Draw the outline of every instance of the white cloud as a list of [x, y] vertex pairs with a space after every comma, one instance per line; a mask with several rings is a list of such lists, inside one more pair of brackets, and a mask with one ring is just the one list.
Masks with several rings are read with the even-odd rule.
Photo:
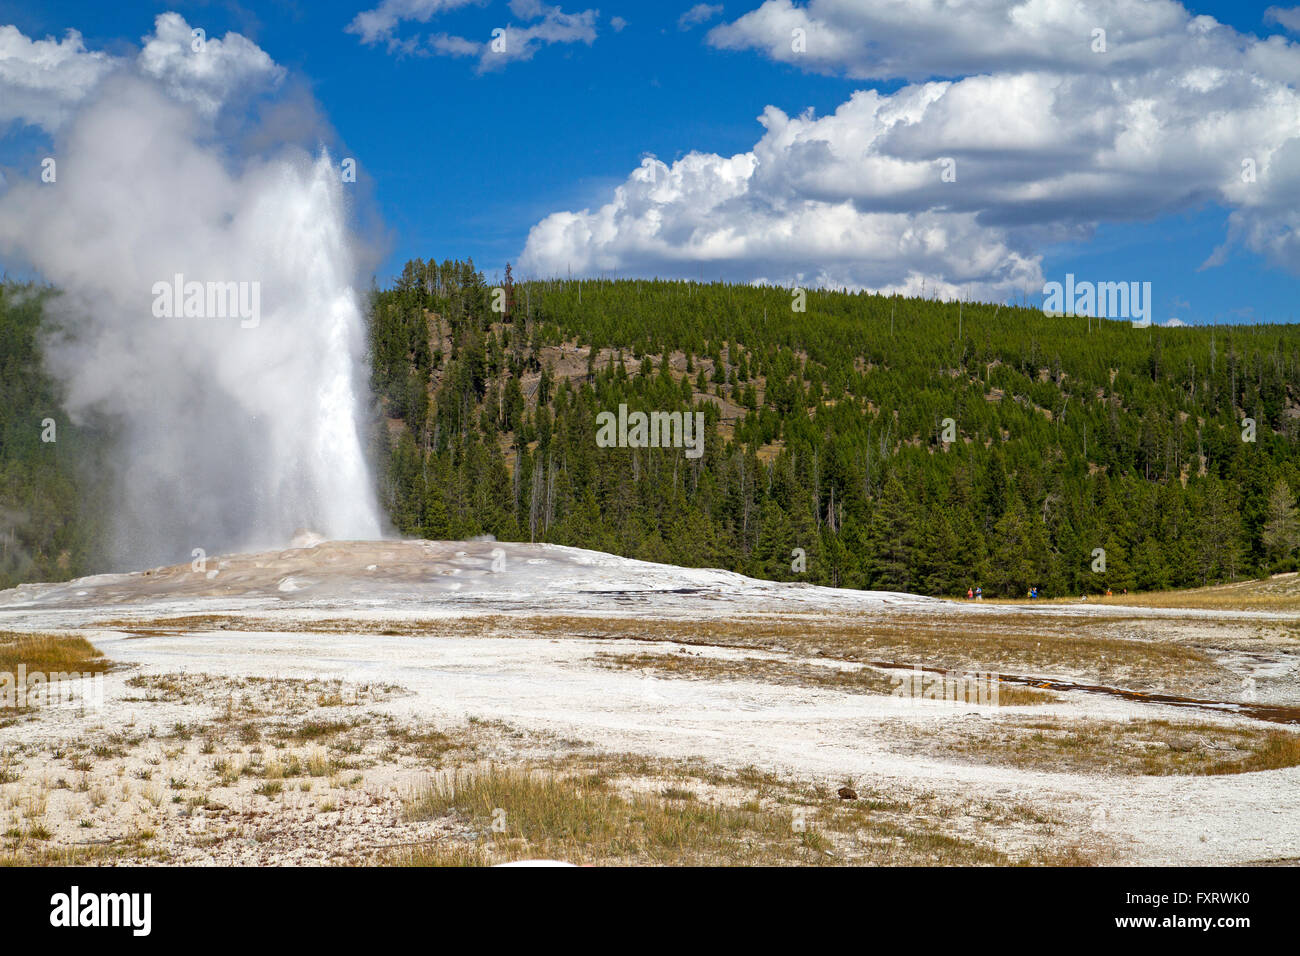
[[[599, 10], [590, 9], [574, 14], [536, 0], [510, 0], [508, 7], [512, 15], [528, 25], [509, 24], [494, 28], [490, 38], [482, 41], [440, 31], [425, 38], [418, 34], [399, 39], [397, 32], [404, 20], [427, 23], [436, 15], [472, 4], [485, 4], [489, 0], [385, 0], [378, 7], [358, 14], [344, 30], [358, 35], [365, 44], [385, 43], [388, 52], [401, 55], [477, 56], [479, 73], [499, 69], [511, 62], [530, 60], [542, 45], [581, 42], [591, 46], [597, 36], [595, 25]], [[611, 24], [617, 32], [627, 23], [620, 18], [614, 18]]]
[[714, 5], [700, 3], [691, 7], [680, 16], [677, 22], [678, 28], [682, 30], [687, 30], [702, 23], [709, 21], [722, 13], [723, 9], [721, 4]]
[[620, 32], [629, 24], [622, 16], [615, 16], [610, 19], [610, 27], [616, 32]]
[[193, 27], [177, 13], [163, 13], [156, 17], [154, 32], [142, 38], [142, 47], [134, 59], [86, 50], [80, 34], [71, 30], [63, 41], [29, 39], [13, 26], [0, 27], [0, 124], [17, 119], [55, 132], [68, 118], [74, 108], [94, 92], [111, 73], [134, 69], [159, 83], [175, 99], [192, 104], [210, 118], [233, 96], [274, 88], [286, 74], [262, 49], [238, 33], [229, 33], [222, 39], [204, 37], [201, 50], [194, 49]]
[[519, 265], [538, 275], [627, 270], [661, 275], [694, 276], [702, 266], [706, 275], [742, 280], [872, 288], [916, 294], [1004, 296], [1042, 288], [1039, 260], [1010, 247], [1003, 229], [981, 226], [973, 213], [860, 210], [850, 198], [819, 199], [782, 187], [783, 169], [763, 166], [772, 162], [791, 173], [801, 158], [783, 145], [788, 119], [770, 107], [763, 119], [769, 131], [753, 151], [728, 157], [693, 152], [669, 166], [649, 158], [617, 189], [611, 201], [594, 211], [554, 213], [532, 228]]
[[[738, 20], [752, 39], [767, 29], [772, 37], [795, 21], [824, 32], [827, 44], [803, 64], [811, 69], [894, 76], [980, 67], [972, 76], [909, 84], [892, 93], [859, 90], [831, 114], [790, 116], [770, 105], [759, 118], [766, 131], [750, 151], [728, 158], [698, 152], [671, 165], [644, 164], [598, 208], [553, 214], [530, 231], [521, 264], [540, 275], [599, 270], [686, 275], [722, 272], [732, 279], [800, 281], [889, 289], [977, 290], [996, 296], [1041, 287], [1040, 252], [1048, 243], [1087, 239], [1100, 222], [1150, 218], [1215, 202], [1232, 209], [1225, 243], [1206, 264], [1215, 265], [1237, 244], [1261, 253], [1271, 263], [1300, 273], [1300, 96], [1296, 88], [1300, 48], [1281, 37], [1248, 37], [1166, 1], [1065, 4], [1033, 0], [1010, 7], [974, 0], [910, 27], [894, 0], [870, 5], [813, 0], [806, 9], [770, 0]], [[1050, 57], [1031, 38], [1056, 37], [1094, 22], [1107, 22], [1112, 54], [1132, 44], [1107, 70], [1058, 46]]]
[[430, 48], [440, 55], [451, 56], [480, 56], [482, 45], [458, 36], [442, 33], [430, 35], [429, 42]]
[[178, 99], [191, 102], [208, 115], [215, 114], [223, 103], [242, 91], [267, 89], [279, 83], [285, 75], [284, 68], [275, 63], [265, 51], [240, 34], [228, 33], [224, 39], [194, 37], [192, 27], [177, 13], [163, 13], [156, 18], [154, 34], [143, 38], [137, 65], [143, 72], [161, 81], [166, 89]]
[[402, 22], [409, 20], [425, 24], [436, 15], [475, 3], [482, 4], [487, 0], [384, 0], [378, 7], [358, 13], [345, 29], [346, 32], [358, 35], [363, 43], [369, 45], [384, 41], [393, 49], [395, 31]]
[[[708, 35], [709, 43], [722, 49], [763, 51], [772, 59], [806, 69], [864, 79], [926, 79], [989, 72], [1042, 71], [1115, 75], [1178, 65], [1189, 68], [1206, 59], [1227, 66], [1250, 66], [1275, 80], [1286, 81], [1300, 74], [1300, 53], [1294, 46], [1262, 44], [1206, 16], [1194, 16], [1176, 0], [1011, 0], [967, 0], [959, 5], [942, 0], [878, 0], [872, 3], [846, 3], [841, 0], [813, 0], [805, 7], [797, 7], [789, 0], [770, 0], [731, 23], [716, 26]], [[1105, 30], [1105, 52], [1097, 52], [1096, 30]], [[803, 30], [803, 44], [791, 34]]]
[[0, 26], [0, 126], [17, 119], [52, 131], [66, 120], [72, 107], [87, 95], [115, 65], [114, 59], [100, 52], [87, 52], [79, 32], [70, 29], [63, 41], [52, 39], [30, 40], [14, 26]]
[[1300, 7], [1285, 8], [1279, 7], [1269, 7], [1264, 13], [1264, 23], [1276, 23], [1292, 33], [1300, 33]]
[[524, 20], [540, 19], [535, 23], [522, 27], [508, 24], [496, 45], [490, 42], [484, 46], [479, 63], [480, 71], [499, 69], [511, 62], [530, 60], [541, 45], [581, 42], [590, 46], [597, 37], [595, 23], [598, 11], [592, 8], [576, 14], [566, 13], [557, 6], [548, 6], [536, 0], [511, 0], [510, 10]]

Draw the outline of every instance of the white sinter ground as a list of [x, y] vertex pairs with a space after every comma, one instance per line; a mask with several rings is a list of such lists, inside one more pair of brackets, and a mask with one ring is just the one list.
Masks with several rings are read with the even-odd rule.
[[[187, 565], [0, 592], [0, 628], [18, 630], [78, 629], [126, 670], [109, 674], [103, 723], [117, 719], [129, 674], [181, 672], [242, 676], [324, 678], [395, 684], [412, 692], [381, 704], [403, 717], [460, 720], [470, 715], [595, 743], [606, 750], [676, 758], [698, 757], [733, 769], [749, 765], [804, 779], [836, 781], [851, 775], [868, 785], [909, 791], [940, 790], [1043, 806], [1112, 848], [1121, 862], [1211, 864], [1300, 857], [1300, 767], [1236, 775], [1157, 777], [1035, 771], [899, 753], [899, 735], [959, 724], [975, 733], [995, 716], [990, 708], [741, 679], [673, 679], [599, 666], [596, 653], [679, 653], [680, 645], [600, 637], [601, 622], [612, 618], [696, 621], [754, 616], [888, 619], [889, 614], [987, 616], [991, 627], [1007, 609], [883, 592], [863, 592], [759, 581], [732, 573], [657, 565], [574, 548], [489, 542], [325, 542], [303, 538], [290, 550], [212, 559], [199, 570]], [[1141, 717], [1257, 724], [1237, 715], [1196, 712], [1095, 694], [1067, 693], [1059, 704], [996, 710], [1120, 721]], [[456, 635], [454, 620], [479, 615], [527, 618], [560, 615], [589, 619], [591, 636], [535, 637]], [[1210, 612], [1092, 605], [1016, 606], [1016, 614], [1235, 620], [1243, 622], [1300, 623], [1297, 613]], [[200, 630], [130, 637], [126, 625], [105, 630], [96, 621], [218, 614], [283, 622], [285, 630]], [[858, 667], [822, 657], [694, 645], [689, 653], [715, 658], [758, 657], [826, 667]], [[1289, 648], [1262, 662], [1256, 656], [1243, 664], [1295, 679], [1297, 659]], [[68, 711], [49, 721], [5, 731], [52, 735], [72, 730], [78, 715]], [[386, 624], [438, 621], [451, 625], [439, 634], [382, 634]], [[331, 630], [310, 631], [312, 621], [331, 622]], [[356, 622], [351, 632], [338, 632], [339, 620]]]

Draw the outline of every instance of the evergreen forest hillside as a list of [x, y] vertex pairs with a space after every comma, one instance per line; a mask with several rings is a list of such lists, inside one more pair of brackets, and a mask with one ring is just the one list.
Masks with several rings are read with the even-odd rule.
[[[990, 595], [1022, 596], [1035, 585], [1043, 596], [1196, 586], [1296, 569], [1300, 542], [1300, 326], [1132, 327], [1129, 323], [1044, 315], [1040, 309], [839, 292], [677, 281], [597, 280], [490, 281], [470, 262], [413, 260], [388, 289], [372, 289], [367, 302], [372, 405], [367, 423], [380, 499], [397, 533], [410, 537], [546, 541], [687, 566], [719, 567], [772, 579], [955, 596], [978, 584]], [[109, 570], [97, 559], [104, 507], [93, 461], [112, 437], [73, 425], [42, 362], [43, 303], [53, 290], [8, 283], [0, 295], [0, 586]], [[683, 448], [600, 447], [596, 416], [620, 407], [648, 412], [701, 412], [706, 422], [703, 455], [691, 458]], [[43, 440], [53, 420], [59, 440]]]
[[[1046, 315], [1038, 309], [823, 291], [671, 281], [561, 280], [490, 283], [467, 261], [414, 261], [369, 303], [373, 383], [382, 419], [374, 434], [383, 501], [400, 534], [433, 538], [496, 537], [574, 545], [652, 561], [725, 568], [764, 578], [955, 596], [978, 584], [990, 595], [1023, 596], [1032, 585], [1044, 596], [1203, 585], [1296, 568], [1296, 491], [1300, 489], [1300, 331], [1293, 325], [1137, 328], [1126, 322]], [[598, 447], [595, 416], [623, 405], [644, 411], [703, 410], [708, 429], [705, 453], [693, 461], [679, 448]]]

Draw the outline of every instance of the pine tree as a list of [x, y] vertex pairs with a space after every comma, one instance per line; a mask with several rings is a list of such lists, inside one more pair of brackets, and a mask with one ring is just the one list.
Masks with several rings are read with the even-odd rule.
[[968, 585], [964, 583], [969, 576], [971, 570], [962, 561], [962, 546], [944, 509], [935, 509], [927, 522], [920, 569], [925, 592], [934, 595], [952, 595], [963, 594]]
[[868, 554], [868, 572], [872, 587], [884, 590], [906, 591], [914, 589], [914, 564], [917, 541], [918, 523], [911, 500], [898, 477], [891, 474], [872, 513], [867, 536]]
[[1267, 503], [1265, 520], [1261, 536], [1267, 557], [1272, 563], [1288, 558], [1300, 542], [1300, 516], [1297, 511], [1295, 499], [1285, 480], [1279, 478], [1274, 485]]
[[1031, 586], [1037, 584], [1038, 569], [1035, 564], [1032, 543], [1031, 523], [1018, 495], [1011, 495], [1011, 504], [995, 525], [993, 553], [990, 561], [989, 574], [990, 586], [987, 590], [1008, 597], [1023, 597]]

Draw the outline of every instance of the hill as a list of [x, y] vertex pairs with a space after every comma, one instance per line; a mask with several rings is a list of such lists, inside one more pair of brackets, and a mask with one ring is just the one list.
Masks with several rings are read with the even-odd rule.
[[[470, 262], [414, 260], [388, 289], [373, 289], [368, 302], [373, 413], [370, 436], [381, 500], [397, 531], [407, 537], [548, 542], [689, 567], [717, 567], [759, 578], [948, 596], [981, 584], [988, 596], [1021, 597], [1034, 585], [1044, 597], [1209, 586], [1298, 569], [1300, 473], [1300, 336], [1295, 325], [1147, 328], [1002, 305], [713, 283], [631, 280], [488, 281]], [[58, 389], [41, 364], [42, 304], [52, 291], [8, 283], [0, 294], [0, 586], [109, 570], [97, 556], [106, 493], [95, 456], [112, 438], [105, 423], [77, 428], [62, 414]], [[698, 412], [705, 426], [700, 455], [687, 448], [601, 447], [597, 416], [624, 412]], [[53, 418], [60, 441], [42, 442], [45, 420]]]
[[[712, 283], [618, 280], [487, 282], [471, 262], [414, 260], [390, 288], [372, 293], [371, 310], [372, 382], [382, 410], [374, 435], [385, 505], [402, 534], [432, 538], [496, 537], [557, 543], [687, 566], [714, 566], [764, 578], [952, 596], [980, 583], [989, 595], [1022, 596], [1034, 584], [1044, 596], [1207, 585], [1296, 568], [1296, 489], [1300, 488], [1300, 338], [1294, 325], [1147, 328], [1007, 306]], [[705, 454], [693, 461], [680, 449], [597, 446], [595, 416], [623, 405], [646, 412], [700, 410], [706, 424]]]

